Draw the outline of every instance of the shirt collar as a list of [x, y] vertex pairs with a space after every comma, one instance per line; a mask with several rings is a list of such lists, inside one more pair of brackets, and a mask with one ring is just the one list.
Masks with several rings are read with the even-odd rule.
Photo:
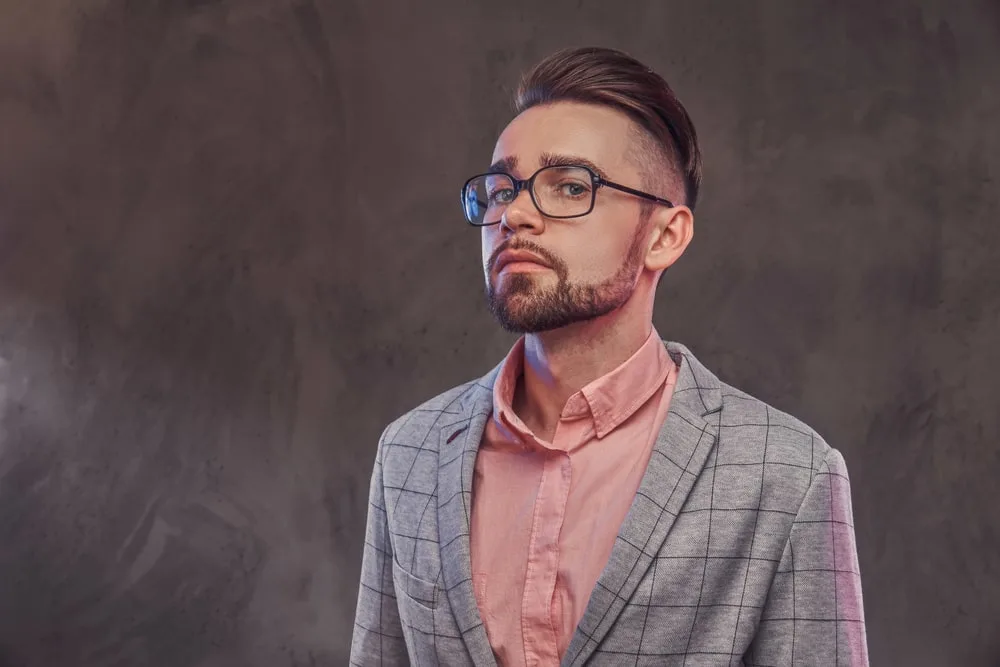
[[[602, 438], [636, 412], [665, 382], [672, 369], [677, 370], [656, 330], [653, 326], [647, 339], [633, 355], [614, 370], [586, 385], [568, 399], [560, 419], [569, 419], [591, 416], [598, 439]], [[504, 359], [493, 388], [493, 407], [496, 418], [514, 438], [538, 440], [513, 411], [512, 403], [518, 379], [523, 374], [524, 360], [524, 337], [521, 336]]]

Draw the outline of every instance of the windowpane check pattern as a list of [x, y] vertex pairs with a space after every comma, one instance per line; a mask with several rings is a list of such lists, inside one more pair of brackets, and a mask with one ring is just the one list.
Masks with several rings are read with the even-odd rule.
[[[848, 476], [843, 457], [805, 424], [716, 379], [683, 344], [665, 343], [680, 368], [671, 406], [639, 489], [562, 665], [605, 665], [868, 665], [868, 654]], [[380, 437], [370, 489], [369, 513], [351, 656], [351, 665], [496, 665], [472, 588], [469, 529], [472, 477], [477, 447], [490, 414], [497, 367], [482, 378], [450, 390], [393, 421]]]

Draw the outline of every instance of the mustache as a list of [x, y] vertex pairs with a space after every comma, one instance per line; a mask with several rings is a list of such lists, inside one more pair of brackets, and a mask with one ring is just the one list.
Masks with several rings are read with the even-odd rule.
[[530, 242], [521, 241], [517, 242], [509, 242], [502, 244], [493, 253], [489, 261], [489, 269], [491, 270], [495, 267], [497, 259], [504, 251], [526, 251], [535, 254], [551, 266], [556, 267], [561, 265], [558, 259], [546, 250]]

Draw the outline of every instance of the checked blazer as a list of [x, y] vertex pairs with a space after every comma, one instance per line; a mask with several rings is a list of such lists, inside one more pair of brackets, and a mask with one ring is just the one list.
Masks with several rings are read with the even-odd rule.
[[[868, 665], [868, 653], [848, 475], [842, 455], [802, 422], [726, 384], [706, 369], [684, 345], [663, 341], [679, 369], [673, 397], [641, 484], [561, 664], [578, 665]], [[499, 364], [483, 377], [449, 390], [391, 422], [380, 438], [371, 482], [368, 519], [351, 654], [351, 665], [497, 665], [474, 597], [470, 555], [470, 507], [475, 457], [492, 409], [492, 390]]]

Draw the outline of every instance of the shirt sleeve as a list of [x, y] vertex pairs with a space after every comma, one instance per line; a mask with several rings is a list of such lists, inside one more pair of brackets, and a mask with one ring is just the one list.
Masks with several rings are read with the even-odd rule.
[[795, 518], [761, 616], [757, 634], [744, 658], [747, 665], [804, 665], [818, 664], [855, 667], [869, 665], [860, 574], [856, 546], [849, 478], [843, 456], [835, 449], [830, 449], [813, 478]]
[[389, 534], [384, 493], [382, 468], [384, 444], [387, 428], [380, 438], [370, 485], [368, 512], [360, 581], [351, 649], [350, 665], [364, 667], [387, 665], [408, 666], [409, 661], [402, 630], [392, 576], [392, 550]]

